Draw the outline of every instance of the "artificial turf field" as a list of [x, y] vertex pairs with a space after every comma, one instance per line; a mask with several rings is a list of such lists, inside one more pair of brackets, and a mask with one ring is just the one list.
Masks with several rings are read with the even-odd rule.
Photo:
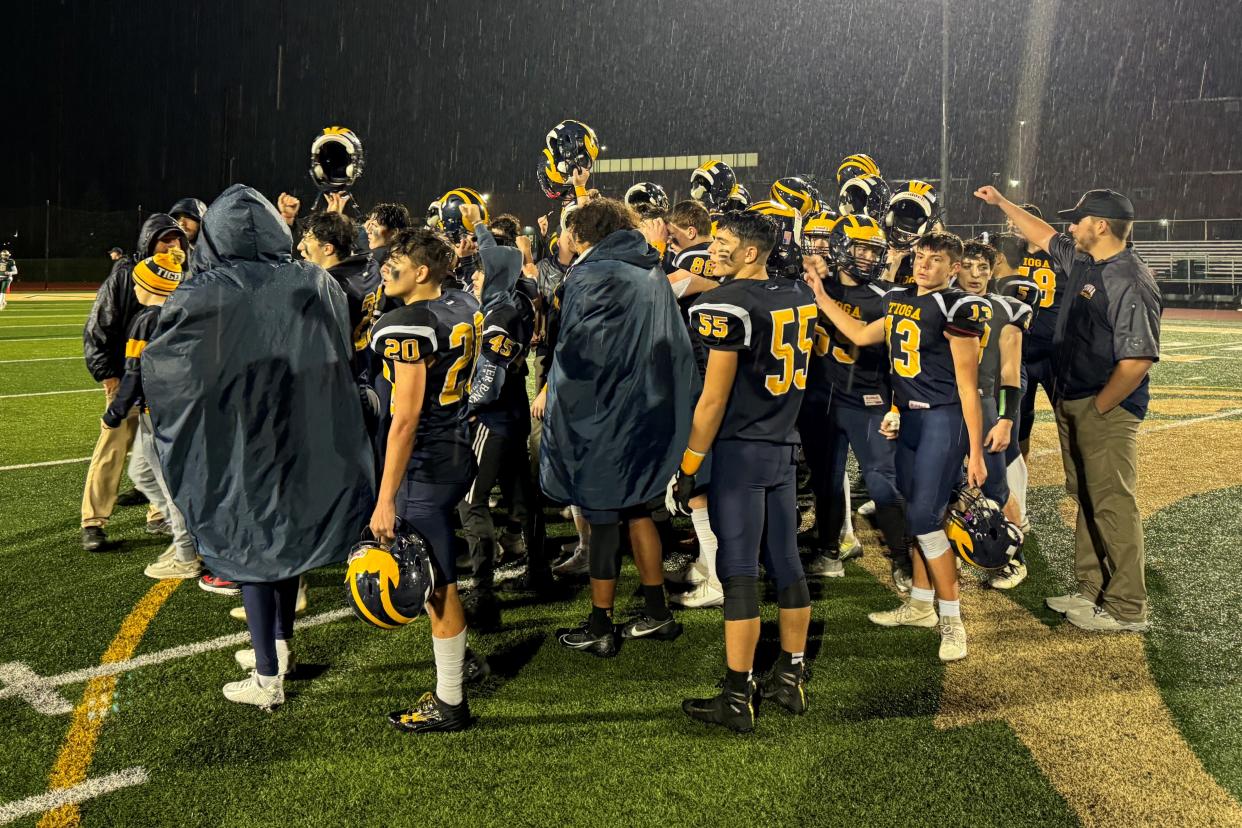
[[[79, 548], [78, 503], [104, 400], [82, 365], [80, 335], [89, 300], [53, 294], [14, 299], [0, 317], [0, 727], [0, 825], [846, 825], [877, 826], [1242, 825], [1242, 558], [1242, 320], [1166, 315], [1151, 412], [1140, 433], [1140, 504], [1147, 522], [1148, 575], [1154, 630], [1146, 636], [1089, 636], [1042, 607], [1042, 598], [1070, 589], [1073, 515], [1064, 494], [1054, 426], [1045, 403], [1033, 435], [1029, 580], [1008, 595], [985, 590], [964, 570], [963, 616], [970, 634], [970, 658], [946, 668], [936, 660], [936, 630], [884, 630], [867, 623], [866, 613], [895, 603], [873, 532], [859, 522], [868, 552], [838, 580], [813, 581], [811, 711], [800, 719], [761, 708], [756, 733], [740, 737], [692, 723], [679, 710], [682, 697], [712, 692], [723, 663], [720, 610], [681, 611], [686, 633], [678, 642], [636, 642], [606, 662], [557, 647], [552, 630], [581, 620], [589, 607], [585, 588], [575, 584], [552, 604], [505, 597], [503, 632], [471, 637], [495, 672], [470, 698], [477, 725], [465, 733], [410, 738], [390, 729], [384, 714], [410, 703], [435, 680], [426, 622], [385, 633], [343, 616], [342, 566], [310, 574], [310, 606], [294, 645], [300, 668], [286, 683], [287, 704], [273, 715], [225, 702], [219, 687], [242, 676], [231, 654], [245, 643], [212, 641], [245, 630], [226, 613], [238, 600], [203, 592], [192, 582], [154, 582], [141, 574], [165, 543], [144, 533], [142, 508], [119, 509], [107, 531], [120, 544], [108, 553], [88, 554]], [[767, 623], [759, 669], [776, 655], [775, 627]], [[637, 577], [629, 565], [618, 594], [630, 596]]]

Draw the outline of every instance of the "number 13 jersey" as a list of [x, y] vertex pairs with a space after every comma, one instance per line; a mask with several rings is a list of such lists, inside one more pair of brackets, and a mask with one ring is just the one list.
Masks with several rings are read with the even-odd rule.
[[920, 295], [914, 285], [896, 287], [886, 295], [885, 335], [889, 353], [894, 403], [899, 409], [923, 409], [959, 403], [954, 362], [947, 334], [977, 338], [982, 336], [986, 322], [991, 318], [992, 310], [987, 300], [952, 287]]
[[690, 309], [691, 333], [710, 350], [738, 351], [737, 372], [717, 440], [739, 439], [784, 444], [799, 443], [796, 422], [806, 385], [807, 368], [813, 346], [814, 326], [818, 313], [811, 290], [804, 282], [783, 279], [771, 280], [733, 279], [706, 293]]
[[373, 328], [371, 346], [383, 359], [384, 376], [393, 384], [393, 399], [401, 391], [396, 382], [395, 362], [426, 363], [426, 387], [408, 470], [415, 480], [437, 483], [459, 482], [473, 475], [473, 457], [464, 419], [464, 413], [469, 394], [469, 382], [474, 370], [482, 320], [478, 303], [468, 294], [452, 289], [437, 299], [420, 301], [399, 307], [382, 315]]

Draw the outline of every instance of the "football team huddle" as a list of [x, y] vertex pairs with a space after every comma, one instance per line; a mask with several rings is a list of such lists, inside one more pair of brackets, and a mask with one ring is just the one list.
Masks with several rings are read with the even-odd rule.
[[[375, 481], [365, 480], [367, 530], [349, 554], [345, 593], [356, 616], [386, 630], [429, 615], [436, 669], [435, 688], [388, 720], [406, 733], [460, 730], [472, 724], [464, 687], [488, 675], [487, 658], [467, 648], [466, 630], [501, 627], [499, 589], [556, 597], [566, 581], [589, 577], [591, 610], [579, 626], [556, 631], [563, 647], [607, 659], [640, 638], [669, 643], [683, 634], [672, 607], [723, 609], [726, 670], [717, 694], [681, 703], [688, 717], [741, 732], [753, 730], [759, 701], [801, 715], [808, 706], [806, 652], [812, 602], [807, 577], [844, 577], [844, 561], [862, 552], [852, 527], [855, 514], [877, 528], [900, 604], [868, 616], [877, 626], [938, 628], [941, 661], [965, 659], [968, 641], [958, 599], [961, 562], [977, 567], [990, 587], [1011, 590], [1025, 579], [1026, 463], [1038, 385], [1051, 397], [1054, 338], [1073, 242], [1052, 232], [1033, 205], [1014, 205], [989, 186], [975, 193], [1010, 219], [1005, 232], [966, 241], [944, 229], [937, 189], [925, 181], [888, 182], [870, 155], [850, 154], [836, 166], [834, 200], [807, 175], [782, 177], [756, 202], [727, 163], [714, 159], [691, 172], [688, 200], [672, 204], [661, 185], [644, 181], [614, 199], [590, 187], [599, 144], [590, 126], [568, 119], [549, 132], [537, 170], [538, 183], [558, 208], [528, 228], [511, 215], [490, 216], [486, 197], [467, 187], [451, 189], [417, 219], [399, 204], [378, 204], [358, 227], [348, 190], [362, 169], [361, 144], [350, 131], [330, 127], [312, 149], [312, 172], [323, 194], [323, 209], [299, 218], [297, 200], [282, 193], [275, 209], [249, 188], [232, 188], [193, 223], [222, 264], [230, 261], [213, 218], [249, 198], [288, 229], [300, 257], [323, 270], [343, 301], [348, 371], [358, 391]], [[223, 688], [228, 699], [270, 709], [284, 701], [284, 678], [293, 668], [293, 612], [306, 606], [300, 576], [313, 562], [252, 583], [215, 568], [197, 517], [178, 514], [185, 497], [174, 451], [159, 444], [166, 419], [152, 423], [140, 373], [156, 365], [142, 350], [177, 322], [146, 319], [131, 337], [126, 377], [104, 420], [116, 428], [136, 404], [175, 543], [147, 572], [153, 577], [199, 577], [216, 591], [242, 592], [254, 646], [236, 656], [250, 676]], [[180, 243], [137, 262], [131, 278], [143, 305], [156, 307], [180, 284], [184, 254]], [[780, 655], [762, 676], [753, 673], [764, 596], [778, 604]], [[628, 548], [639, 572], [641, 609], [623, 621], [613, 617], [621, 555]], [[546, 551], [545, 507], [563, 509], [578, 535], [557, 557]], [[799, 480], [806, 478], [813, 496], [814, 527], [806, 556], [800, 550]], [[686, 554], [671, 525], [674, 515], [688, 516], [698, 552]], [[850, 490], [865, 489], [867, 500], [854, 510]], [[851, 487], [848, 458], [853, 453], [860, 480]]]

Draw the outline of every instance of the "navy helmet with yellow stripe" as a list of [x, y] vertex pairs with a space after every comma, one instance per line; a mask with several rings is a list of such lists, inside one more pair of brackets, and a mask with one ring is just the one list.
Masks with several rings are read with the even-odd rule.
[[832, 264], [860, 283], [870, 282], [879, 277], [885, 266], [885, 256], [888, 246], [885, 234], [878, 221], [866, 214], [853, 214], [840, 217], [833, 226], [829, 239], [829, 254]]
[[593, 129], [581, 121], [566, 119], [549, 131], [545, 139], [545, 147], [548, 159], [553, 169], [563, 177], [568, 177], [576, 169], [591, 169], [599, 153], [599, 142]]
[[723, 209], [723, 205], [734, 193], [738, 185], [737, 177], [731, 166], [720, 160], [714, 159], [701, 165], [692, 172], [690, 179], [690, 194], [692, 199], [699, 202], [710, 212], [717, 212]]
[[884, 179], [876, 175], [865, 175], [849, 179], [840, 187], [838, 208], [842, 216], [853, 214], [866, 214], [882, 223], [888, 210], [891, 193], [890, 187]]
[[347, 558], [346, 589], [348, 602], [355, 615], [365, 622], [381, 629], [392, 629], [407, 624], [421, 615], [435, 588], [435, 573], [432, 562], [430, 545], [424, 537], [398, 517], [395, 538], [391, 544], [383, 545], [368, 537], [353, 546]]
[[441, 228], [449, 238], [455, 242], [460, 240], [463, 236], [473, 233], [474, 225], [466, 221], [461, 211], [462, 204], [474, 204], [480, 208], [481, 221], [485, 224], [490, 220], [485, 199], [477, 191], [467, 187], [461, 187], [448, 191], [439, 201], [439, 215]]
[[893, 246], [898, 249], [909, 249], [923, 235], [931, 231], [943, 210], [934, 187], [929, 183], [918, 180], [911, 180], [898, 189], [890, 200], [884, 219], [884, 226]]
[[365, 158], [361, 140], [351, 129], [339, 126], [325, 127], [313, 142], [311, 149], [310, 174], [317, 187], [324, 192], [342, 191], [353, 185], [363, 172]]
[[862, 153], [855, 153], [844, 158], [837, 169], [836, 180], [839, 187], [845, 182], [853, 178], [869, 175], [880, 176], [880, 170], [876, 162], [869, 155]]

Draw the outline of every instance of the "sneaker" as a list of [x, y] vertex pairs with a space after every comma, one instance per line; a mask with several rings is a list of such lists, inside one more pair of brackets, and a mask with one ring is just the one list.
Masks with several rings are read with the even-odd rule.
[[274, 682], [265, 687], [260, 686], [257, 674], [252, 671], [249, 677], [240, 681], [224, 684], [223, 693], [227, 700], [237, 703], [254, 705], [267, 712], [271, 712], [274, 708], [284, 703], [283, 680], [280, 676], [275, 677]]
[[872, 500], [868, 500], [858, 507], [856, 514], [861, 517], [870, 518], [874, 516], [876, 511], [876, 503]]
[[1075, 592], [1074, 593], [1046, 598], [1045, 603], [1048, 608], [1064, 615], [1073, 610], [1086, 610], [1095, 608], [1097, 604], [1085, 598], [1081, 593]]
[[621, 629], [621, 636], [626, 639], [647, 638], [666, 641], [673, 641], [683, 633], [683, 626], [670, 614], [666, 619], [656, 619], [641, 611], [624, 624]]
[[724, 597], [722, 586], [718, 581], [706, 580], [697, 585], [694, 589], [687, 592], [673, 594], [669, 596], [669, 602], [685, 608], [723, 607]]
[[497, 534], [497, 545], [499, 550], [498, 561], [509, 562], [520, 559], [524, 559], [527, 555], [527, 548], [525, 539], [520, 531], [516, 532], [501, 529]]
[[412, 708], [392, 712], [388, 716], [389, 722], [399, 730], [407, 733], [450, 732], [465, 730], [471, 722], [468, 704], [464, 697], [459, 705], [447, 705], [430, 691], [423, 694]]
[[1031, 524], [1029, 516], [1024, 516], [1020, 525], [1020, 529], [1024, 537], [1030, 533], [1031, 529]]
[[940, 626], [941, 642], [939, 650], [939, 659], [944, 662], [951, 662], [960, 660], [965, 658], [967, 654], [967, 644], [965, 627], [959, 616], [941, 619]]
[[573, 577], [586, 575], [590, 572], [588, 550], [586, 546], [578, 545], [571, 556], [562, 563], [554, 567], [552, 571], [556, 575], [564, 577]]
[[160, 520], [147, 521], [145, 528], [146, 533], [152, 535], [157, 535], [172, 536], [173, 532], [171, 524], [167, 519], [158, 519]]
[[209, 572], [202, 575], [198, 580], [199, 587], [205, 591], [223, 595], [239, 595], [241, 591], [240, 586], [237, 582], [218, 577]]
[[834, 578], [845, 577], [845, 572], [843, 563], [840, 557], [834, 557], [830, 554], [821, 552], [815, 555], [804, 567], [805, 574], [809, 576], [820, 576]]
[[1066, 614], [1066, 619], [1075, 626], [1081, 629], [1093, 632], [1147, 632], [1150, 628], [1150, 622], [1143, 620], [1126, 622], [1116, 619], [1108, 610], [1102, 607], [1093, 606], [1089, 608], [1070, 609]]
[[572, 649], [587, 652], [598, 657], [609, 658], [614, 657], [617, 653], [616, 633], [613, 629], [601, 635], [597, 635], [591, 632], [589, 620], [574, 628], [563, 628], [557, 630], [557, 637], [562, 646]]
[[790, 670], [779, 670], [774, 666], [772, 670], [763, 680], [759, 688], [760, 696], [766, 700], [771, 700], [795, 715], [803, 715], [807, 709], [806, 684], [808, 677], [804, 664], [798, 664]]
[[869, 613], [868, 618], [872, 623], [886, 627], [909, 626], [925, 628], [931, 628], [937, 625], [938, 617], [931, 603], [918, 602], [908, 599], [894, 610]]
[[144, 575], [157, 580], [170, 579], [187, 579], [199, 577], [202, 571], [202, 565], [200, 560], [196, 558], [186, 562], [180, 561], [173, 557], [165, 558], [163, 553], [156, 561], [148, 565], [144, 570]]
[[[255, 671], [257, 664], [256, 653], [254, 649], [244, 649], [235, 652], [235, 659], [240, 668], [250, 671]], [[296, 661], [291, 651], [283, 658], [278, 654], [278, 664], [277, 675], [283, 677], [293, 672], [296, 668]]]
[[665, 570], [665, 578], [668, 582], [697, 586], [706, 582], [710, 579], [710, 573], [705, 562], [692, 558], [688, 564], [679, 569], [671, 571]]
[[485, 657], [481, 656], [470, 648], [467, 648], [463, 668], [463, 682], [468, 685], [476, 685], [482, 683], [491, 673], [491, 668]]
[[[305, 579], [301, 578], [299, 583], [299, 587], [295, 607], [295, 615], [303, 614], [306, 611], [308, 603], [307, 598], [307, 589]], [[245, 622], [246, 620], [246, 614], [244, 606], [230, 609], [229, 614], [231, 618]]]
[[722, 683], [721, 692], [712, 698], [683, 700], [682, 709], [690, 717], [701, 722], [723, 726], [735, 732], [751, 732], [754, 728], [753, 684], [743, 693], [724, 688]]
[[85, 551], [92, 552], [98, 552], [104, 547], [107, 541], [106, 535], [102, 527], [92, 527], [84, 527], [81, 532], [81, 539], [82, 547]]
[[171, 544], [157, 556], [156, 562], [162, 562], [174, 560], [176, 555], [176, 548], [175, 544]]
[[1019, 585], [1027, 577], [1027, 567], [1022, 562], [1013, 561], [1000, 571], [989, 578], [988, 584], [991, 588], [1005, 590], [1011, 589]]
[[908, 567], [900, 563], [894, 562], [891, 567], [891, 575], [894, 586], [900, 594], [908, 594], [912, 587], [912, 573]]
[[847, 532], [841, 536], [839, 545], [840, 551], [840, 559], [844, 561], [863, 556], [863, 547], [861, 543], [853, 532]]
[[115, 502], [117, 507], [128, 507], [144, 505], [149, 502], [148, 498], [140, 491], [135, 488], [119, 494]]

